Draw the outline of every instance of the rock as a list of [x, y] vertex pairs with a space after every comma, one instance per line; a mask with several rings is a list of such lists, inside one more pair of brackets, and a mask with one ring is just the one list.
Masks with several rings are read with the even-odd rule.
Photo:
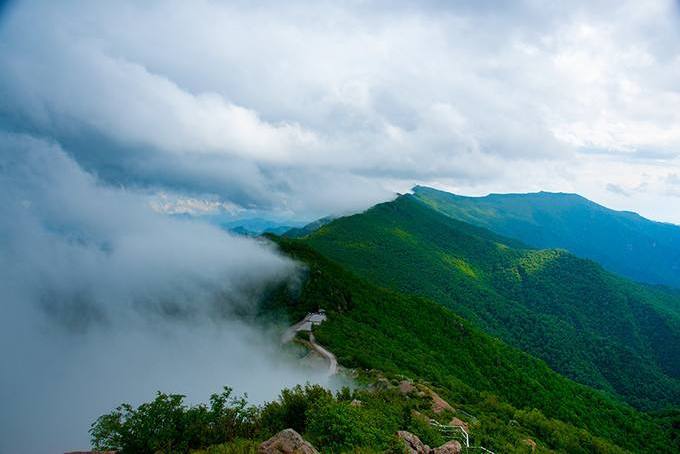
[[411, 410], [411, 416], [416, 419], [418, 419], [423, 422], [429, 424], [430, 420], [430, 418], [429, 417], [414, 409], [415, 410]]
[[356, 407], [362, 407], [363, 405], [362, 401], [355, 399], [353, 399], [350, 403], [351, 406]]
[[403, 394], [409, 394], [414, 391], [416, 390], [416, 388], [411, 382], [407, 380], [404, 380], [399, 383], [399, 391]]
[[530, 447], [531, 447], [531, 452], [534, 452], [536, 449], [537, 445], [535, 441], [529, 438], [528, 438], [524, 440], [524, 443]]
[[409, 432], [405, 431], [398, 431], [396, 435], [399, 439], [403, 441], [406, 448], [406, 454], [429, 454], [431, 450], [429, 446], [425, 445], [417, 436]]
[[318, 454], [318, 451], [309, 443], [304, 440], [301, 435], [294, 430], [289, 428], [282, 431], [262, 443], [258, 448], [258, 454]]
[[452, 440], [433, 450], [432, 451], [433, 454], [458, 454], [462, 452], [462, 447], [461, 443], [455, 440]]
[[430, 396], [432, 400], [432, 410], [437, 414], [442, 412], [446, 410], [454, 411], [454, 408], [447, 402], [443, 399], [436, 393], [430, 390]]
[[449, 422], [449, 425], [454, 426], [461, 427], [467, 432], [469, 432], [468, 424], [456, 417], [452, 417], [454, 418]]

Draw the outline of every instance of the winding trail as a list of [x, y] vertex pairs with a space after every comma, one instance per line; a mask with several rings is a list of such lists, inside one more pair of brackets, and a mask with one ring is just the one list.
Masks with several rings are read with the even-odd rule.
[[329, 376], [337, 374], [338, 366], [337, 359], [334, 354], [326, 349], [320, 345], [316, 343], [313, 333], [310, 333], [310, 343], [317, 352], [321, 355], [328, 360], [329, 364], [328, 373]]
[[322, 324], [326, 319], [325, 313], [321, 312], [309, 313], [299, 322], [289, 327], [284, 333], [281, 338], [281, 342], [285, 344], [292, 341], [298, 332], [309, 332], [309, 340], [308, 342], [312, 349], [328, 361], [328, 375], [331, 376], [337, 374], [338, 368], [338, 364], [337, 359], [334, 354], [316, 342], [312, 329], [313, 326]]

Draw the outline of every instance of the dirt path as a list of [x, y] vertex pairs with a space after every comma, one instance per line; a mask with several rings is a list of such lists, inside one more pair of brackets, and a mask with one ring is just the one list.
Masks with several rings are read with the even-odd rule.
[[328, 372], [329, 375], [334, 375], [337, 373], [338, 367], [337, 359], [334, 354], [326, 349], [320, 345], [316, 343], [313, 333], [310, 333], [310, 343], [318, 353], [328, 360], [329, 365]]
[[326, 319], [324, 313], [310, 313], [299, 322], [288, 328], [281, 337], [281, 342], [285, 344], [292, 341], [298, 332], [309, 332], [309, 342], [308, 342], [312, 349], [328, 361], [328, 375], [335, 375], [338, 370], [338, 366], [337, 359], [334, 354], [317, 343], [311, 328], [315, 325], [321, 324]]

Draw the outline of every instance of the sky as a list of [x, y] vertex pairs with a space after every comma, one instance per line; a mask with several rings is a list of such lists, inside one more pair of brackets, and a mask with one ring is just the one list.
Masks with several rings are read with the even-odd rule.
[[4, 311], [0, 323], [0, 452], [39, 452], [86, 448], [88, 423], [121, 402], [147, 400], [156, 389], [184, 392], [197, 401], [229, 383], [260, 401], [274, 398], [281, 386], [324, 378], [281, 359], [274, 326], [254, 326], [233, 315], [256, 307], [258, 299], [271, 285], [296, 283], [302, 270], [268, 243], [230, 235], [200, 220], [203, 215], [267, 218], [295, 222], [360, 211], [421, 183], [465, 195], [544, 191], [574, 192], [615, 209], [635, 211], [654, 220], [680, 224], [680, 5], [674, 1], [325, 1], [20, 1], [0, 2], [0, 301]]
[[470, 195], [504, 192], [573, 191], [613, 208], [637, 211], [652, 219], [680, 223], [680, 94], [680, 15], [677, 1], [503, 2], [311, 2], [171, 1], [65, 2], [30, 1], [9, 3], [0, 26], [0, 118], [6, 129], [57, 143], [84, 169], [108, 184], [156, 194], [228, 205], [246, 214], [258, 209], [274, 217], [305, 219], [360, 210], [420, 183]]

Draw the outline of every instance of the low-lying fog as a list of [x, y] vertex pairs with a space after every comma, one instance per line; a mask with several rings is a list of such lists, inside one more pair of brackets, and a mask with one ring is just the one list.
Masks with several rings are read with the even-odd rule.
[[266, 286], [283, 281], [295, 282], [297, 266], [263, 242], [232, 236], [209, 225], [167, 217], [150, 210], [143, 195], [100, 184], [94, 176], [84, 171], [59, 146], [23, 135], [0, 135], [0, 269], [1, 315], [0, 320], [0, 452], [59, 452], [86, 448], [89, 444], [88, 428], [95, 418], [123, 402], [137, 403], [152, 399], [156, 390], [187, 394], [190, 402], [204, 401], [227, 384], [257, 402], [274, 399], [282, 387], [309, 381], [325, 382], [325, 373], [300, 369], [280, 352], [275, 330], [257, 328], [238, 320], [232, 312], [247, 313]]

